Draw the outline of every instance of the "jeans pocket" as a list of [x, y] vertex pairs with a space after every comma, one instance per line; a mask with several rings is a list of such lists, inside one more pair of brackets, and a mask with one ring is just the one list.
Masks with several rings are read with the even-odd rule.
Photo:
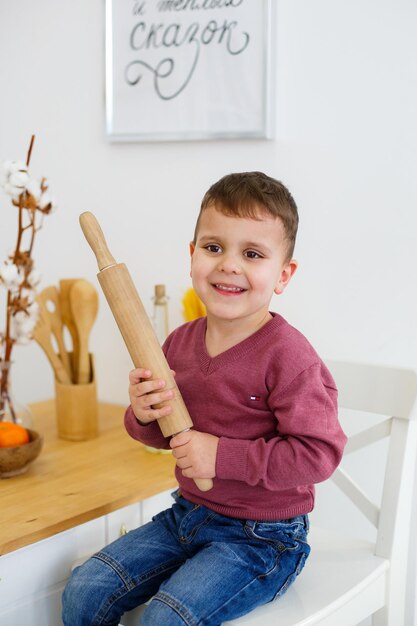
[[308, 516], [300, 516], [294, 518], [269, 522], [259, 521], [254, 521], [246, 522], [245, 528], [246, 534], [250, 537], [276, 545], [281, 553], [284, 549], [291, 550], [301, 550], [309, 552], [309, 548], [307, 543], [308, 523]]

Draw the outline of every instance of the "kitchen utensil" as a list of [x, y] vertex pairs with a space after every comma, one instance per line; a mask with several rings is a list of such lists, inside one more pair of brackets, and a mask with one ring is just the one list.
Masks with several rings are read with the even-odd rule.
[[72, 344], [73, 359], [72, 364], [72, 380], [75, 384], [77, 380], [77, 371], [76, 373], [77, 360], [76, 355], [79, 355], [79, 341], [76, 327], [72, 315], [69, 295], [70, 290], [77, 280], [82, 280], [75, 278], [71, 278], [67, 279], [61, 279], [59, 282], [59, 299], [62, 322], [69, 332], [71, 338]]
[[69, 356], [64, 342], [63, 329], [63, 324], [61, 314], [58, 289], [54, 286], [48, 286], [39, 293], [38, 298], [44, 305], [45, 313], [50, 319], [51, 329], [57, 343], [60, 358], [70, 378], [72, 375], [72, 370]]
[[[150, 369], [153, 373], [154, 378], [163, 378], [166, 382], [166, 389], [173, 389], [175, 396], [170, 402], [173, 410], [171, 414], [158, 420], [162, 433], [167, 437], [189, 429], [193, 424], [160, 345], [125, 264], [117, 264], [108, 248], [102, 231], [94, 215], [88, 211], [80, 215], [80, 224], [85, 236], [97, 259], [99, 270], [98, 279], [111, 309], [135, 366]], [[212, 479], [195, 479], [198, 488], [204, 492], [212, 488]]]
[[60, 382], [67, 384], [71, 383], [71, 379], [62, 362], [55, 352], [53, 346], [51, 339], [52, 328], [49, 317], [45, 313], [43, 304], [40, 300], [40, 311], [37, 324], [33, 332], [33, 337], [43, 350], [45, 353], [54, 371], [56, 379]]
[[69, 293], [70, 307], [73, 321], [77, 331], [78, 341], [78, 354], [74, 352], [74, 358], [76, 365], [77, 378], [76, 381], [79, 384], [86, 384], [90, 382], [91, 378], [90, 361], [88, 344], [90, 332], [96, 318], [98, 309], [98, 295], [96, 290], [92, 284], [83, 279], [79, 279], [70, 288]]

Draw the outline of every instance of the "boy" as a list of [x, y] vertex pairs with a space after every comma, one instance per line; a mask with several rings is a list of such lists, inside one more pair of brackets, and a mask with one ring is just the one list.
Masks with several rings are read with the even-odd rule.
[[[193, 287], [207, 308], [207, 316], [181, 326], [169, 336], [163, 347], [195, 426], [193, 430], [176, 435], [169, 441], [163, 437], [155, 420], [171, 411], [172, 391], [164, 391], [164, 381], [152, 379], [152, 372], [138, 368], [129, 375], [129, 404], [124, 423], [131, 436], [153, 447], [173, 448], [179, 485], [172, 508], [157, 515], [152, 522], [120, 538], [75, 571], [64, 594], [64, 623], [68, 626], [117, 625], [122, 613], [153, 598], [139, 623], [143, 626], [217, 626], [283, 594], [303, 567], [310, 550], [307, 542], [308, 514], [314, 507], [314, 484], [328, 478], [339, 464], [346, 440], [337, 419], [337, 392], [331, 375], [308, 341], [279, 315], [268, 311], [271, 296], [284, 292], [298, 265], [292, 257], [298, 224], [297, 208], [291, 194], [281, 183], [259, 172], [229, 174], [213, 185], [204, 196], [190, 250]], [[193, 478], [213, 478], [212, 490], [200, 492]], [[156, 409], [152, 407], [167, 400], [169, 405]]]

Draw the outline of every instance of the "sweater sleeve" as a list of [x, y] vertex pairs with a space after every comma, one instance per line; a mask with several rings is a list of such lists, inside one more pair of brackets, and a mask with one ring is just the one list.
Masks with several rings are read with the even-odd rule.
[[302, 372], [283, 390], [273, 389], [270, 394], [269, 403], [276, 420], [277, 435], [267, 440], [263, 438], [250, 440], [220, 437], [216, 465], [216, 475], [220, 478], [242, 481], [252, 486], [260, 484], [267, 489], [272, 490], [296, 487], [324, 481], [332, 474], [340, 462], [346, 441], [346, 437], [339, 424], [337, 414], [337, 391], [331, 379], [326, 374], [323, 364], [317, 363]]
[[135, 417], [132, 407], [130, 405], [126, 410], [124, 418], [125, 428], [131, 437], [149, 446], [160, 449], [169, 449], [169, 438], [165, 438], [156, 422], [151, 423], [147, 425], [142, 425]]

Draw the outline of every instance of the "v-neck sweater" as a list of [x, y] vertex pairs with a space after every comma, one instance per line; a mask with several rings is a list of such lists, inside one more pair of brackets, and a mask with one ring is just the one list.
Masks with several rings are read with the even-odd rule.
[[[314, 484], [327, 479], [340, 463], [346, 439], [338, 420], [337, 409], [337, 389], [330, 372], [306, 338], [279, 315], [272, 312], [272, 319], [245, 340], [214, 357], [208, 354], [205, 343], [206, 317], [179, 326], [167, 339], [163, 348], [170, 367], [176, 372], [176, 380], [197, 431], [210, 433], [219, 437], [213, 489], [206, 492], [199, 491], [193, 480], [184, 477], [180, 469], [176, 467], [176, 475], [182, 495], [194, 503], [204, 505], [213, 511], [230, 517], [263, 521], [285, 519], [310, 512], [314, 505]], [[169, 439], [164, 438], [157, 424], [141, 425], [135, 417], [132, 408], [128, 407], [125, 417], [125, 426], [130, 435], [148, 445], [158, 448], [169, 448]]]

